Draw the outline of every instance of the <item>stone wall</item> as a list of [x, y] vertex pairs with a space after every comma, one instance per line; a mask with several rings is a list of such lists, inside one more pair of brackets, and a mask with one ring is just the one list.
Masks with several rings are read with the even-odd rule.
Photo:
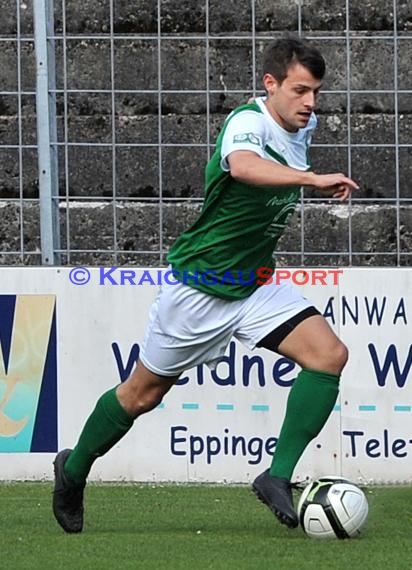
[[[67, 142], [87, 144], [59, 148], [59, 192], [72, 200], [69, 210], [65, 199], [61, 206], [62, 248], [98, 250], [109, 253], [73, 254], [70, 263], [113, 263], [112, 248], [123, 250], [115, 262], [159, 265], [159, 249], [168, 247], [183, 228], [195, 218], [203, 193], [203, 171], [207, 156], [207, 143], [213, 143], [228, 112], [252, 93], [254, 81], [260, 91], [259, 57], [267, 39], [298, 30], [298, 2], [255, 0], [256, 75], [253, 79], [252, 18], [251, 0], [210, 1], [207, 19], [204, 0], [161, 1], [160, 29], [156, 0], [114, 1], [114, 88], [123, 91], [114, 96], [115, 120], [113, 125], [111, 92], [69, 94], [67, 98]], [[349, 14], [352, 37], [350, 44], [350, 115], [348, 119], [346, 19], [345, 0], [302, 1], [301, 30], [324, 53], [328, 67], [324, 90], [343, 93], [323, 93], [319, 102], [319, 127], [315, 143], [311, 153], [315, 171], [348, 170], [348, 137], [353, 145], [350, 152], [351, 175], [362, 185], [356, 197], [363, 200], [350, 208], [326, 201], [306, 204], [303, 218], [299, 210], [279, 249], [298, 253], [284, 262], [301, 264], [301, 223], [303, 219], [305, 252], [319, 254], [305, 257], [307, 264], [349, 264], [348, 251], [365, 252], [350, 259], [354, 265], [395, 265], [397, 244], [403, 253], [412, 250], [411, 207], [405, 199], [411, 198], [412, 148], [394, 146], [397, 136], [399, 144], [409, 144], [412, 127], [412, 93], [400, 93], [396, 101], [393, 93], [378, 92], [396, 89], [412, 91], [412, 13], [409, 0], [397, 1], [397, 75], [395, 79], [393, 0], [353, 3]], [[16, 95], [0, 95], [0, 199], [20, 198], [20, 160], [22, 164], [22, 190], [26, 203], [3, 202], [0, 223], [0, 251], [40, 251], [37, 161], [35, 148], [4, 148], [19, 143], [18, 101]], [[68, 36], [66, 54], [67, 89], [75, 90], [111, 90], [111, 42], [103, 37], [111, 28], [108, 0], [85, 0], [67, 3], [66, 32]], [[21, 97], [22, 144], [36, 143], [35, 96], [35, 65], [33, 41], [20, 41], [21, 90], [31, 93]], [[0, 41], [0, 91], [17, 91], [17, 42]], [[12, 37], [17, 28], [15, 0], [4, 0], [0, 30], [0, 37]], [[31, 1], [20, 5], [22, 38], [33, 37]], [[56, 40], [57, 86], [64, 88], [62, 40]], [[64, 99], [60, 93], [57, 98], [59, 141], [64, 141]], [[161, 94], [161, 143], [187, 146], [163, 146], [159, 153], [159, 83], [163, 90], [180, 92]], [[55, 20], [56, 35], [62, 34], [61, 2], [56, 1]], [[0, 256], [2, 263], [21, 263], [21, 256]], [[160, 79], [158, 72], [158, 33], [162, 37]], [[402, 199], [399, 209], [383, 200], [398, 196]], [[40, 255], [25, 256], [25, 263], [40, 263]], [[117, 144], [113, 174], [113, 127]], [[209, 100], [205, 94], [185, 91], [211, 89]], [[116, 210], [110, 201], [115, 180]], [[160, 221], [158, 198], [162, 197], [163, 213]], [[379, 91], [363, 95], [355, 90]], [[206, 59], [206, 24], [209, 33]], [[396, 160], [400, 164], [397, 187]], [[404, 256], [401, 264], [408, 264], [410, 258]], [[137, 256], [135, 250], [149, 252]]]

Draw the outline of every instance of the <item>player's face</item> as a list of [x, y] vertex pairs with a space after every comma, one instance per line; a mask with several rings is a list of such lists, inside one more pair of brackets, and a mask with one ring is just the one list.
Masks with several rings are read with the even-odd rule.
[[268, 95], [266, 103], [268, 110], [274, 118], [282, 127], [288, 131], [293, 132], [306, 126], [315, 107], [317, 98], [322, 82], [316, 79], [307, 68], [298, 63], [294, 63], [288, 70], [288, 74], [280, 85], [272, 75], [266, 74], [263, 79]]

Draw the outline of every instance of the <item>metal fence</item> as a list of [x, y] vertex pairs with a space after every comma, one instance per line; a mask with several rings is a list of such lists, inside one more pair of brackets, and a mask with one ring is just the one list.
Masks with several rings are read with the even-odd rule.
[[[273, 2], [242, 0], [223, 3], [211, 0], [172, 3], [166, 0], [138, 1], [134, 9], [121, 0], [89, 0], [84, 3], [62, 0], [6, 0], [0, 32], [0, 59], [6, 72], [0, 82], [0, 204], [3, 212], [1, 260], [9, 264], [123, 263], [132, 261], [149, 265], [164, 265], [166, 252], [177, 228], [172, 223], [185, 204], [195, 212], [202, 199], [202, 172], [225, 112], [259, 90], [259, 56], [264, 43], [286, 30], [306, 37], [328, 53], [332, 65], [319, 106], [325, 108], [323, 126], [313, 149], [320, 163], [330, 163], [329, 171], [339, 168], [361, 181], [362, 193], [352, 196], [346, 211], [346, 234], [339, 251], [326, 245], [321, 251], [311, 251], [307, 244], [305, 209], [330, 203], [310, 193], [301, 194], [299, 239], [279, 254], [309, 266], [312, 258], [320, 254], [341, 264], [359, 264], [372, 254], [385, 265], [410, 265], [410, 252], [402, 237], [409, 220], [412, 193], [409, 186], [411, 155], [412, 76], [409, 70], [412, 51], [410, 0], [382, 0], [377, 17], [386, 22], [368, 30], [369, 13], [350, 0], [320, 1]], [[355, 238], [354, 217], [359, 210], [367, 214], [382, 207], [392, 220], [390, 245], [364, 247]], [[125, 236], [141, 216], [145, 234], [139, 241], [128, 241]], [[224, 68], [222, 57], [243, 63]], [[130, 68], [131, 56], [139, 68], [138, 75]], [[277, 5], [275, 16], [268, 6]], [[130, 209], [132, 223], [125, 222]], [[369, 124], [365, 114], [376, 118]], [[333, 21], [326, 15], [335, 12]]]

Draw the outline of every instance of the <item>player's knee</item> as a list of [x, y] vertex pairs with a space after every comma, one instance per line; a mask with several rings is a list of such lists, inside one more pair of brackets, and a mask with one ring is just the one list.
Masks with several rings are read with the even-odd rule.
[[150, 393], [144, 394], [133, 398], [130, 402], [130, 410], [134, 419], [152, 410], [160, 404], [162, 400], [162, 394], [152, 391]]
[[339, 340], [336, 344], [331, 353], [331, 364], [333, 368], [334, 373], [339, 374], [341, 373], [347, 362], [349, 354], [347, 348], [345, 344]]
[[160, 404], [164, 395], [164, 391], [157, 387], [153, 388], [154, 387], [142, 389], [143, 388], [136, 389], [136, 385], [132, 382], [128, 381], [119, 387], [118, 392], [119, 401], [128, 413], [135, 419], [141, 415], [150, 411]]
[[305, 362], [305, 367], [324, 371], [336, 375], [340, 375], [348, 359], [348, 350], [344, 343], [343, 343], [338, 339], [333, 339], [333, 342], [325, 342], [319, 347], [317, 351], [314, 351], [309, 355], [308, 362]]

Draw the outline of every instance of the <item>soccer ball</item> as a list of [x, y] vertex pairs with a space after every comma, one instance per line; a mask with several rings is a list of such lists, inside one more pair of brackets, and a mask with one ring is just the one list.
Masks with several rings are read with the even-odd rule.
[[341, 477], [328, 476], [319, 478], [306, 486], [300, 498], [297, 511], [300, 523], [306, 534], [313, 538], [336, 538], [341, 539], [358, 537], [368, 517], [368, 503], [365, 495], [359, 487], [349, 480]]

